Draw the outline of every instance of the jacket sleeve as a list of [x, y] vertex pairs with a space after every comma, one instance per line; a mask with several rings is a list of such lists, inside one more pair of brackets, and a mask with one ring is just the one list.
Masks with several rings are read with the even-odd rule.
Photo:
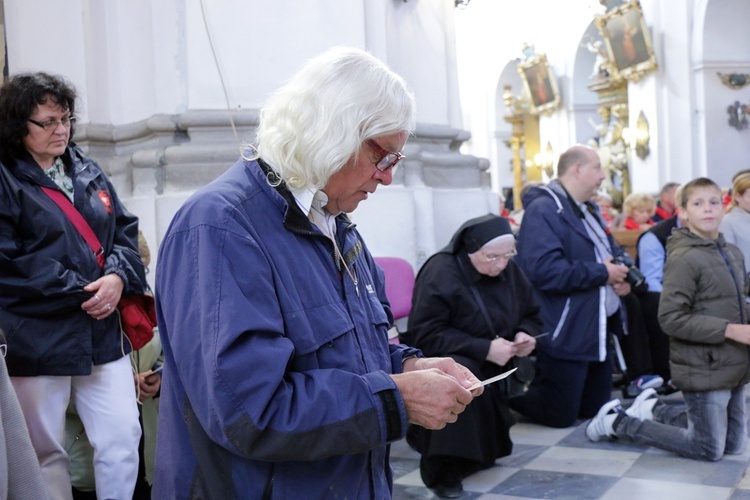
[[[374, 280], [379, 300], [388, 318], [389, 326], [393, 327], [394, 319], [390, 304], [386, 294], [385, 279], [385, 272], [374, 261], [365, 243], [360, 236], [360, 241], [365, 249], [365, 253], [368, 265]], [[392, 366], [391, 373], [396, 374], [403, 373], [403, 363], [405, 359], [414, 356], [423, 357], [420, 350], [401, 344], [395, 344], [389, 343], [389, 348]]]
[[[389, 424], [394, 419], [405, 430], [407, 419], [403, 401], [391, 376], [382, 369], [360, 374], [345, 370], [327, 368], [319, 359], [335, 355], [337, 340], [306, 348], [308, 353], [296, 352], [289, 324], [304, 322], [303, 311], [282, 311], [283, 295], [294, 294], [296, 290], [284, 288], [274, 270], [274, 263], [252, 236], [244, 232], [201, 224], [194, 228], [171, 232], [161, 245], [157, 275], [157, 311], [166, 357], [167, 368], [177, 370], [173, 378], [165, 377], [166, 391], [170, 382], [181, 386], [187, 397], [181, 412], [194, 412], [204, 432], [216, 443], [243, 457], [264, 461], [315, 460], [332, 456], [364, 452], [386, 443], [390, 437]], [[346, 317], [330, 316], [317, 327], [344, 328], [352, 322]], [[300, 356], [310, 363], [317, 363], [319, 368], [301, 367]], [[345, 352], [341, 356], [356, 357], [357, 352]]]
[[123, 281], [124, 285], [123, 294], [143, 294], [147, 289], [145, 274], [145, 268], [138, 249], [138, 218], [125, 209], [111, 183], [107, 181], [113, 201], [115, 216], [115, 228], [111, 248], [107, 249], [107, 256], [103, 271], [105, 275], [115, 272]]
[[[442, 255], [438, 255], [427, 261], [421, 270], [415, 284], [412, 309], [409, 318], [408, 332], [414, 346], [420, 349], [428, 356], [443, 356], [454, 354], [465, 356], [476, 361], [480, 364], [484, 362], [490, 347], [491, 339], [478, 337], [455, 327], [456, 309], [462, 307], [473, 307], [465, 302], [474, 300], [471, 292], [462, 285], [462, 278], [452, 265], [453, 256], [446, 258]], [[475, 319], [484, 326], [485, 321], [481, 314]]]
[[2, 166], [0, 168], [0, 235], [0, 307], [16, 314], [27, 315], [45, 315], [65, 313], [80, 309], [80, 304], [89, 297], [82, 289], [88, 282], [82, 275], [68, 268], [51, 252], [29, 252], [21, 247], [21, 230], [33, 230], [33, 228], [22, 228], [20, 208], [12, 193], [16, 190], [10, 185], [13, 181]]
[[522, 331], [534, 336], [542, 333], [543, 323], [540, 314], [541, 307], [534, 296], [533, 289], [531, 284], [518, 266], [515, 266], [514, 273], [514, 278], [516, 294], [515, 300], [519, 300], [522, 310], [522, 317], [519, 323], [514, 330], [516, 333]]
[[539, 290], [546, 293], [568, 294], [605, 285], [608, 279], [608, 273], [606, 267], [592, 258], [585, 257], [590, 250], [592, 243], [577, 230], [571, 227], [563, 215], [557, 213], [557, 207], [551, 199], [537, 199], [526, 210], [518, 241], [518, 263], [533, 285]]
[[[138, 249], [138, 218], [127, 210], [121, 201], [113, 185], [97, 163], [75, 145], [70, 152], [73, 161], [82, 163], [99, 173], [92, 182], [96, 183], [95, 187], [99, 189], [106, 187], [111, 201], [112, 213], [108, 214], [102, 210], [97, 213], [77, 207], [86, 218], [87, 214], [97, 220], [88, 220], [104, 249], [106, 257], [103, 271], [104, 275], [113, 273], [118, 275], [124, 282], [123, 294], [143, 294], [147, 289], [147, 282], [145, 276], [145, 269]], [[84, 193], [87, 198], [95, 195], [91, 191], [94, 187], [84, 184], [76, 184], [76, 189]], [[88, 206], [86, 199], [83, 206]]]

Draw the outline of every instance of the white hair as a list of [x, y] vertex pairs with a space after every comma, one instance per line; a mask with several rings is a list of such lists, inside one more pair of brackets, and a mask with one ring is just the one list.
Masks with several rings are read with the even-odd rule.
[[404, 80], [376, 58], [362, 50], [344, 47], [335, 47], [312, 59], [283, 86], [274, 93], [260, 112], [260, 123], [257, 134], [256, 154], [270, 165], [282, 180], [295, 189], [310, 186], [323, 188], [331, 176], [342, 168], [360, 149], [363, 142], [376, 136], [413, 131], [416, 123], [416, 107], [415, 100]]

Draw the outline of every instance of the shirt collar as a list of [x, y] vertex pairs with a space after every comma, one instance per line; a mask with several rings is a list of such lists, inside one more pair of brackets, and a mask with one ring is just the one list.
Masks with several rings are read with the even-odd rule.
[[299, 207], [305, 216], [309, 216], [315, 196], [319, 191], [309, 185], [301, 188], [290, 188], [290, 191]]
[[333, 238], [336, 232], [336, 228], [335, 217], [324, 208], [328, 203], [328, 197], [323, 191], [309, 186], [303, 188], [290, 190], [297, 204], [307, 218], [325, 234], [331, 238]]

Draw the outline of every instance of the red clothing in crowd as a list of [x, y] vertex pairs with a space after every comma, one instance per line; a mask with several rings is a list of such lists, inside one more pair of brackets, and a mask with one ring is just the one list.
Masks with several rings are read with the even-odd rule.
[[[633, 219], [631, 217], [627, 217], [624, 222], [623, 227], [624, 229], [629, 230], [639, 230], [641, 229], [641, 225]], [[647, 225], [653, 225], [653, 222], [649, 220]]]
[[673, 214], [667, 211], [661, 207], [662, 206], [657, 205], [655, 210], [655, 214], [662, 218], [659, 220], [664, 220], [670, 218]]

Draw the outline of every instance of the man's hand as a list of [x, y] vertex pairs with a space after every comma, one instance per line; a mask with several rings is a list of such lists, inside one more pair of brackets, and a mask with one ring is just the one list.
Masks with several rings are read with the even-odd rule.
[[457, 363], [452, 358], [410, 358], [404, 364], [404, 373], [391, 375], [395, 382], [403, 398], [410, 423], [434, 430], [441, 429], [448, 423], [456, 422], [457, 417], [474, 398], [482, 393], [484, 388], [480, 387], [470, 392], [468, 388], [480, 381], [467, 368]]
[[620, 283], [624, 281], [627, 275], [628, 271], [628, 267], [622, 264], [616, 264], [612, 263], [612, 257], [608, 257], [610, 258], [605, 259], [603, 263], [606, 266], [609, 277], [607, 283], [611, 285], [615, 285], [616, 283]]
[[[416, 357], [408, 359], [404, 364], [403, 369], [404, 373], [411, 371], [418, 370], [437, 369], [442, 372], [455, 378], [461, 386], [468, 389], [476, 384], [479, 380], [471, 371], [451, 358], [447, 357], [441, 357], [421, 358]], [[478, 396], [482, 392], [476, 393], [475, 391], [474, 396]]]
[[82, 303], [81, 308], [91, 316], [98, 320], [104, 319], [114, 312], [119, 302], [124, 286], [122, 279], [117, 275], [112, 273], [102, 277], [84, 287], [84, 291], [94, 293], [93, 297]]
[[631, 290], [631, 285], [626, 281], [615, 283], [613, 286], [614, 292], [615, 290], [616, 295], [621, 297], [629, 294]]

